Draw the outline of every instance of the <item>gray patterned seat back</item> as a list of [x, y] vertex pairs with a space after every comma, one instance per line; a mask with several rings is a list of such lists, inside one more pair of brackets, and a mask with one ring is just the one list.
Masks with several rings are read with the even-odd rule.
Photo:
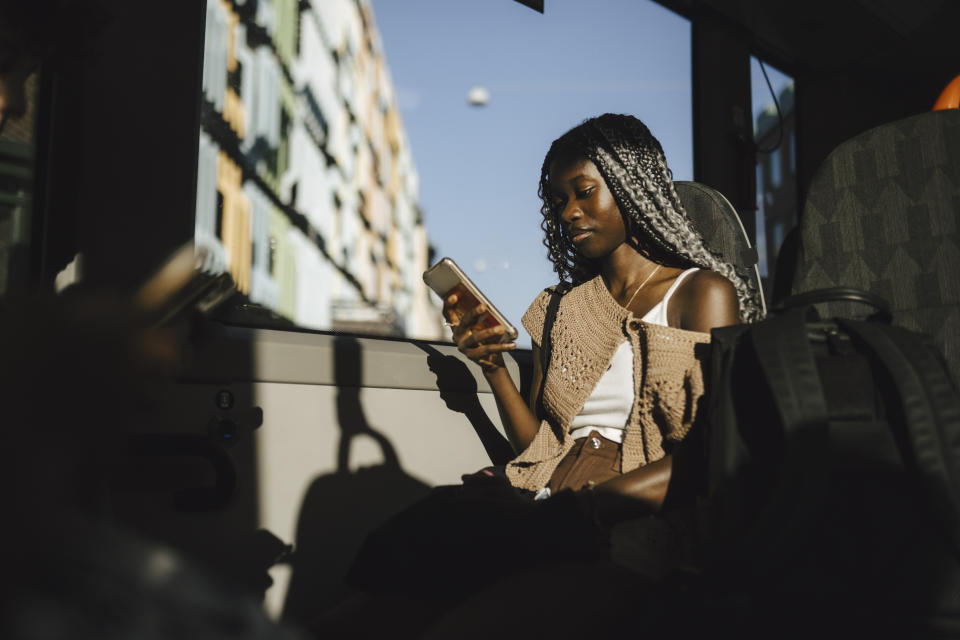
[[701, 183], [686, 181], [675, 181], [674, 184], [679, 198], [694, 226], [701, 235], [708, 248], [732, 264], [740, 275], [746, 277], [760, 294], [764, 312], [766, 309], [757, 264], [758, 260], [757, 251], [751, 244], [750, 240], [736, 211], [730, 202], [718, 191]]
[[[867, 290], [890, 302], [894, 324], [932, 335], [946, 358], [954, 380], [960, 380], [960, 167], [960, 110], [948, 110], [926, 113], [872, 129], [840, 145], [825, 159], [812, 180], [800, 223], [800, 242], [792, 290], [794, 294], [824, 287], [847, 286]], [[864, 311], [845, 302], [817, 305], [821, 315], [854, 317]]]

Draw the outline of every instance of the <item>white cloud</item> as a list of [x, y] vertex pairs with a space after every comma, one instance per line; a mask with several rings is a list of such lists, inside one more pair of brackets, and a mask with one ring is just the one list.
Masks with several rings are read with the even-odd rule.
[[397, 87], [395, 90], [395, 96], [397, 107], [402, 111], [414, 111], [420, 107], [422, 95], [420, 91], [407, 87]]

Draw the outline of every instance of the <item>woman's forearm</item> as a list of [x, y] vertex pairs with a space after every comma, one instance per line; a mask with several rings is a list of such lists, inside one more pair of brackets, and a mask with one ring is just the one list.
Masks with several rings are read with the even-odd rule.
[[516, 452], [520, 452], [526, 449], [535, 436], [539, 428], [539, 422], [519, 392], [505, 367], [498, 367], [490, 371], [485, 371], [484, 374], [493, 392], [499, 413], [508, 439]]
[[[539, 422], [522, 397], [508, 373], [503, 360], [503, 353], [516, 349], [516, 342], [503, 342], [505, 328], [499, 325], [484, 329], [476, 328], [476, 324], [488, 314], [482, 304], [462, 313], [456, 306], [459, 299], [458, 294], [452, 294], [445, 299], [444, 314], [450, 324], [458, 350], [472, 361], [480, 365], [493, 392], [501, 419], [508, 439], [515, 451], [519, 452], [527, 448], [539, 429]], [[538, 384], [539, 372], [536, 362], [537, 350], [534, 345], [534, 384]]]

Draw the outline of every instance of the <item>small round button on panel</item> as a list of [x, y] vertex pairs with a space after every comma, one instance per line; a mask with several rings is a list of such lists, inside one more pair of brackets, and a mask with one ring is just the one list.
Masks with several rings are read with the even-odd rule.
[[226, 446], [231, 446], [236, 442], [240, 435], [240, 426], [233, 420], [222, 416], [218, 416], [212, 419], [208, 427], [209, 435], [215, 440]]

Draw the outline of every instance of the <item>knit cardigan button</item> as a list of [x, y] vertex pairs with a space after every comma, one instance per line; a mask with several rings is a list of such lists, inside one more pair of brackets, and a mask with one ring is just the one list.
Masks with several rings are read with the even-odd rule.
[[629, 329], [635, 331], [639, 331], [640, 327], [640, 322], [635, 320], [629, 323]]

